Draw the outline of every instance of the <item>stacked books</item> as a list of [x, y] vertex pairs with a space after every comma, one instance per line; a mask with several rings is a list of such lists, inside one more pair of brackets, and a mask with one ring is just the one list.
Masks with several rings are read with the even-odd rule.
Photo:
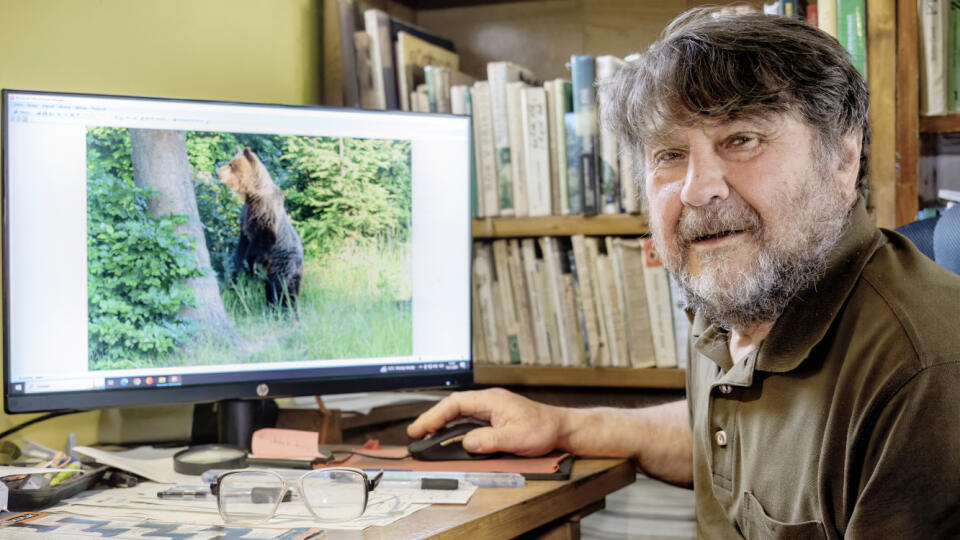
[[918, 7], [920, 61], [920, 111], [922, 115], [942, 115], [960, 112], [960, 41], [957, 36], [960, 32], [960, 2], [953, 0], [919, 0]]
[[575, 235], [570, 237], [551, 237], [495, 240], [491, 242], [475, 241], [473, 263], [473, 356], [479, 363], [579, 367], [592, 366], [646, 368], [651, 367], [686, 367], [689, 320], [682, 306], [678, 290], [659, 259], [649, 238], [598, 237]]

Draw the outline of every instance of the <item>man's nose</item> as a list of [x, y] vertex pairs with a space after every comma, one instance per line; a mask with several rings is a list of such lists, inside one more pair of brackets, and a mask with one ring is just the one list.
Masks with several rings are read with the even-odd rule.
[[707, 148], [694, 146], [689, 152], [683, 187], [681, 191], [681, 200], [685, 205], [697, 207], [707, 205], [715, 198], [725, 200], [729, 194], [729, 187], [726, 181], [723, 161], [711, 148]]

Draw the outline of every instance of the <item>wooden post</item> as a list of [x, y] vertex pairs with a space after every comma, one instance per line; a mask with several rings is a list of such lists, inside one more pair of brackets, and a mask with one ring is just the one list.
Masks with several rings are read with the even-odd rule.
[[920, 146], [919, 141], [919, 70], [920, 64], [918, 38], [918, 18], [916, 2], [902, 1], [897, 3], [897, 56], [896, 60], [897, 80], [896, 113], [897, 117], [896, 140], [896, 225], [916, 221], [918, 208], [918, 167]]
[[872, 133], [871, 150], [869, 156], [869, 175], [870, 185], [869, 204], [874, 209], [878, 226], [892, 228], [897, 225], [896, 159], [897, 103], [896, 99], [897, 65], [896, 0], [867, 0], [867, 80], [871, 97], [870, 118]]

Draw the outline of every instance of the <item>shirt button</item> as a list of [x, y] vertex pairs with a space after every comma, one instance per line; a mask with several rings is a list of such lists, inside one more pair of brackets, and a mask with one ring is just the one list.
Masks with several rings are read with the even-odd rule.
[[730, 394], [732, 391], [732, 387], [727, 384], [723, 384], [718, 387], [719, 391], [723, 394]]
[[721, 447], [725, 447], [727, 443], [727, 436], [724, 430], [719, 430], [715, 433], [714, 437], [716, 444]]

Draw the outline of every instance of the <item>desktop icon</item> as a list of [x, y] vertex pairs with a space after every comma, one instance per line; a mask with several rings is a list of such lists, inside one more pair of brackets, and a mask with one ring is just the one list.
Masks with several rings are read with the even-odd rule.
[[125, 377], [120, 379], [120, 384], [123, 386], [127, 386], [129, 382], [129, 380]]
[[167, 382], [167, 378], [163, 376], [159, 377], [158, 376], [157, 383], [160, 384], [164, 384]]
[[179, 383], [179, 376], [178, 376], [175, 375], [170, 377], [170, 383], [174, 384]]
[[149, 385], [153, 385], [154, 381], [154, 379], [152, 376], [148, 376], [145, 380], [145, 384]]
[[23, 385], [21, 384], [18, 384], [14, 385], [14, 390], [17, 392], [19, 392], [23, 390]]
[[139, 377], [135, 377], [133, 380], [133, 384], [138, 387], [141, 383], [141, 379]]

